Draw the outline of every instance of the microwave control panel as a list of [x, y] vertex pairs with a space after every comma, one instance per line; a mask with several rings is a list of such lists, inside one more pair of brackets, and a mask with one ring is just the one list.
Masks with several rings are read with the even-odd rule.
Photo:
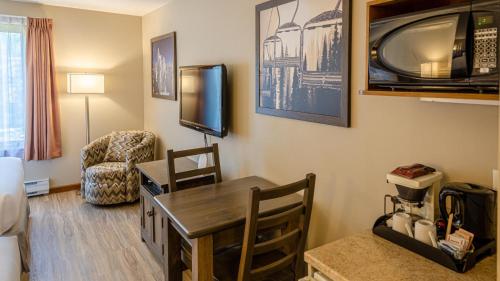
[[497, 68], [497, 57], [498, 55], [497, 50], [498, 32], [497, 28], [486, 28], [484, 29], [480, 29], [475, 31], [474, 38], [474, 68], [479, 69], [481, 73], [489, 73], [491, 68]]
[[496, 73], [498, 68], [498, 20], [494, 13], [490, 12], [476, 12], [474, 15], [474, 51], [473, 72], [477, 75], [486, 75]]

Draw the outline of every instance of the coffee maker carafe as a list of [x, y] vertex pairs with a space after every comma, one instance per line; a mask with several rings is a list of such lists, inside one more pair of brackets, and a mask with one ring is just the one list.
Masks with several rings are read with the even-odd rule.
[[496, 191], [488, 188], [477, 185], [464, 183], [446, 183], [443, 187], [439, 195], [439, 205], [441, 216], [444, 220], [448, 220], [450, 214], [453, 214], [453, 225], [457, 228], [462, 228], [474, 234], [474, 241], [477, 243], [488, 242], [496, 238]]

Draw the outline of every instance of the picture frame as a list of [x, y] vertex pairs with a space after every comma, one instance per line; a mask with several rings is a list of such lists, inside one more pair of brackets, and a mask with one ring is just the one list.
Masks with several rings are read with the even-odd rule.
[[176, 101], [177, 99], [177, 65], [176, 32], [172, 32], [167, 34], [160, 36], [151, 39], [151, 81], [152, 97]]
[[351, 0], [272, 0], [256, 6], [256, 113], [261, 114], [344, 127], [350, 127], [350, 99], [351, 17]]

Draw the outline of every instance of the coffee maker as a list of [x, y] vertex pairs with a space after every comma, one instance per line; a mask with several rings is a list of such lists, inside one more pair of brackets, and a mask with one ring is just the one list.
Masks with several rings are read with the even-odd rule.
[[[496, 248], [496, 241], [491, 239], [494, 235], [493, 231], [495, 227], [492, 223], [495, 219], [495, 203], [496, 193], [489, 190], [470, 185], [466, 187], [448, 184], [441, 188], [440, 184], [443, 177], [441, 172], [430, 169], [419, 175], [411, 170], [415, 177], [403, 171], [413, 169], [415, 165], [404, 167], [386, 176], [388, 183], [395, 184], [397, 191], [397, 195], [386, 195], [384, 199], [384, 215], [376, 220], [372, 229], [374, 234], [448, 268], [457, 272], [463, 273], [467, 271], [484, 258], [494, 253]], [[459, 257], [454, 251], [445, 251], [444, 242], [445, 232], [452, 229], [450, 223], [448, 228], [441, 216], [448, 216], [452, 212], [454, 216], [453, 224], [456, 228], [460, 227], [463, 231], [475, 232], [472, 242], [474, 247]], [[387, 210], [388, 197], [393, 204], [391, 212]], [[451, 208], [444, 204], [449, 200], [453, 201]], [[434, 234], [432, 228], [422, 228], [426, 225], [430, 225], [436, 228]], [[426, 241], [425, 232], [429, 236], [431, 244]], [[417, 224], [420, 220], [419, 227], [417, 232]], [[415, 169], [422, 169], [422, 165]], [[477, 218], [478, 214], [481, 218]]]
[[406, 178], [390, 173], [386, 175], [387, 182], [395, 185], [398, 192], [397, 196], [386, 195], [385, 202], [389, 197], [393, 204], [393, 212], [400, 211], [406, 212], [412, 216], [414, 221], [423, 218], [432, 221], [434, 221], [439, 218], [439, 196], [441, 180], [443, 176], [442, 172], [436, 171], [435, 172], [419, 177], [412, 179]]

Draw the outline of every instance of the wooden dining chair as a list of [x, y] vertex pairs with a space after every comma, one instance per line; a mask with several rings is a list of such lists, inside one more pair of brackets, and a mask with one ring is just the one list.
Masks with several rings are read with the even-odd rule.
[[[167, 162], [169, 177], [169, 192], [175, 192], [181, 190], [207, 185], [222, 181], [218, 144], [216, 143], [211, 146], [179, 151], [175, 151], [171, 149], [167, 151]], [[199, 168], [192, 170], [180, 172], [177, 173], [175, 167], [175, 159], [191, 156], [202, 155], [204, 154], [212, 154], [213, 165], [205, 168]], [[190, 244], [185, 239], [181, 239], [181, 258], [186, 270], [191, 268], [192, 249]], [[216, 249], [216, 251], [221, 251], [225, 249]]]
[[[215, 182], [221, 182], [222, 180], [219, 155], [218, 144], [216, 143], [211, 146], [179, 151], [174, 151], [171, 149], [167, 151], [167, 162], [169, 177], [169, 192], [173, 192], [184, 189], [191, 188], [203, 185], [211, 184]], [[213, 165], [208, 167], [202, 168], [176, 173], [175, 166], [175, 159], [190, 156], [202, 155], [205, 154], [212, 154], [213, 160]]]
[[[217, 280], [239, 281], [270, 280], [276, 281], [287, 280], [297, 280], [305, 275], [304, 250], [310, 221], [315, 185], [315, 174], [308, 174], [304, 180], [275, 188], [262, 190], [257, 187], [251, 189], [249, 198], [243, 244], [239, 249], [235, 248], [215, 256], [214, 274]], [[259, 216], [259, 207], [263, 201], [272, 200], [293, 194], [302, 190], [304, 191], [302, 204], [265, 216]], [[269, 236], [259, 234], [274, 229], [279, 229], [278, 235]], [[267, 239], [263, 237], [271, 237]]]

